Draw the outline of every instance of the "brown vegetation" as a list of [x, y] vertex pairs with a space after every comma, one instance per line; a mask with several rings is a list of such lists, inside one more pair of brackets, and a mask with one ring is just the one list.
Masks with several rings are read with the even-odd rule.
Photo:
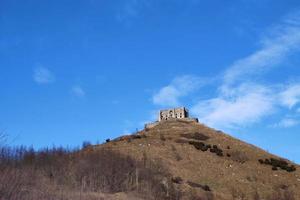
[[128, 156], [123, 155], [114, 151], [106, 149], [94, 151], [89, 145], [83, 145], [86, 150], [82, 151], [75, 150], [71, 151], [66, 149], [60, 148], [45, 149], [37, 152], [23, 147], [15, 148], [1, 147], [0, 152], [0, 200], [33, 200], [37, 199], [42, 200], [55, 199], [59, 198], [64, 199], [92, 199], [88, 194], [103, 193], [121, 193], [119, 192], [135, 193], [139, 197], [145, 199], [174, 199], [178, 194], [174, 187], [169, 174], [156, 162], [147, 160], [144, 164], [137, 162]]
[[[92, 145], [88, 142], [84, 142], [81, 149], [54, 148], [37, 151], [31, 148], [20, 147], [12, 148], [0, 144], [0, 200], [105, 200], [140, 200], [145, 199], [156, 200], [210, 200], [214, 199], [221, 200], [243, 199], [252, 200], [295, 200], [300, 198], [300, 174], [297, 165], [285, 160], [286, 164], [279, 158], [253, 146], [242, 142], [222, 133], [199, 124], [176, 121], [162, 123], [155, 127], [135, 134], [117, 138], [100, 145]], [[292, 173], [288, 173], [282, 169], [288, 167], [295, 169]], [[259, 161], [259, 158], [273, 158]], [[271, 166], [279, 170], [271, 170]]]
[[197, 132], [193, 133], [181, 134], [181, 138], [182, 137], [189, 139], [200, 140], [204, 140], [204, 141], [209, 139], [209, 137], [204, 134], [199, 132]]
[[272, 166], [272, 170], [276, 171], [277, 170], [279, 169], [277, 168], [284, 170], [288, 172], [292, 172], [296, 171], [296, 167], [294, 165], [290, 165], [289, 167], [289, 163], [286, 161], [282, 159], [271, 158], [269, 159], [264, 159], [266, 160], [260, 159], [258, 160], [260, 164], [270, 165]]

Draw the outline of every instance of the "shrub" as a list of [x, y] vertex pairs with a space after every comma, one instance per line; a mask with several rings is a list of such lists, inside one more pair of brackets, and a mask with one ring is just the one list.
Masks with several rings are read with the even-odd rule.
[[272, 169], [273, 171], [277, 171], [279, 169], [277, 167], [273, 166]]
[[293, 165], [289, 166], [289, 163], [286, 161], [281, 159], [269, 158], [271, 159], [266, 159], [264, 160], [260, 159], [258, 160], [260, 164], [264, 164], [273, 166], [272, 167], [272, 170], [278, 170], [278, 168], [283, 169], [281, 170], [286, 170], [287, 172], [291, 172], [296, 171], [296, 167]]
[[269, 159], [265, 159], [265, 163], [264, 161], [265, 164], [270, 164], [271, 166], [271, 163]]
[[147, 136], [143, 135], [144, 136], [135, 134], [133, 134], [135, 135], [131, 135], [131, 139], [140, 139]]
[[211, 153], [216, 153], [216, 149], [212, 148], [210, 150]]
[[166, 141], [166, 139], [163, 134], [160, 134], [160, 140], [162, 141]]
[[180, 177], [174, 177], [171, 179], [173, 183], [180, 184], [184, 183], [183, 182], [183, 179]]
[[83, 149], [91, 147], [93, 145], [88, 141], [84, 141], [82, 145], [82, 147]]
[[123, 140], [127, 140], [127, 142], [131, 142], [136, 139], [139, 139], [146, 138], [146, 135], [132, 134], [133, 135], [124, 136], [120, 139]]
[[208, 185], [204, 185], [203, 188], [203, 190], [207, 191], [211, 191], [210, 187]]
[[204, 141], [209, 139], [210, 137], [207, 136], [201, 133], [197, 132], [193, 133], [183, 134], [181, 134], [181, 137], [187, 138], [187, 139], [202, 140]]
[[206, 185], [204, 185], [197, 183], [189, 181], [187, 181], [187, 184], [192, 187], [204, 189], [202, 190], [207, 191], [211, 191], [210, 187]]
[[[7, 200], [35, 200], [39, 199], [48, 200], [53, 199], [76, 200], [89, 200], [96, 199], [88, 196], [88, 192], [97, 192], [101, 191], [110, 193], [135, 191], [141, 195], [146, 197], [150, 196], [156, 199], [176, 199], [180, 194], [173, 185], [169, 173], [161, 166], [160, 162], [146, 159], [145, 164], [120, 153], [107, 149], [95, 150], [91, 148], [85, 151], [71, 150], [60, 148], [45, 149], [38, 151], [28, 148], [0, 148], [0, 199]], [[165, 179], [168, 187], [164, 187], [161, 183]], [[80, 191], [80, 199], [77, 191]]]
[[223, 153], [221, 152], [217, 152], [216, 155], [222, 157], [223, 157]]
[[189, 143], [190, 142], [184, 139], [176, 139], [175, 142], [181, 144]]
[[190, 141], [189, 144], [193, 145], [195, 148], [199, 150], [204, 149], [206, 145], [202, 142]]
[[208, 150], [208, 146], [207, 145], [203, 145], [205, 146], [201, 147], [201, 151], [207, 151]]

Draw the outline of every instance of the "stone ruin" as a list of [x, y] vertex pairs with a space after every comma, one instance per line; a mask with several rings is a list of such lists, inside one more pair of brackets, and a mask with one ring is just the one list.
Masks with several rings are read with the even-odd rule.
[[164, 110], [160, 110], [158, 120], [159, 121], [174, 119], [182, 119], [187, 118], [189, 117], [189, 113], [187, 109], [184, 107], [180, 107], [182, 108], [176, 108]]
[[181, 120], [194, 122], [198, 122], [198, 119], [196, 118], [190, 118], [189, 116], [189, 112], [187, 108], [183, 107], [178, 107], [180, 108], [174, 108], [170, 109], [162, 110], [159, 111], [158, 119], [159, 120], [153, 123], [149, 123], [145, 125], [145, 128], [151, 128], [157, 125], [162, 122], [170, 120]]

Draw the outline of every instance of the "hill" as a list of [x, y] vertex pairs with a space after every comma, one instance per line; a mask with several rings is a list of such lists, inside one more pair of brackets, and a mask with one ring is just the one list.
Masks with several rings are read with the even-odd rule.
[[259, 148], [236, 139], [224, 133], [195, 122], [187, 122], [183, 120], [173, 120], [162, 122], [153, 128], [139, 132], [137, 135], [122, 137], [106, 144], [95, 147], [96, 149], [109, 148], [130, 156], [138, 160], [148, 159], [153, 161], [159, 161], [163, 167], [167, 169], [180, 191], [188, 193], [193, 192], [203, 196], [203, 193], [210, 193], [217, 199], [249, 199], [260, 196], [262, 198], [284, 195], [294, 195], [294, 199], [300, 199], [300, 175], [299, 166], [294, 163], [271, 154]]
[[0, 146], [0, 200], [48, 200], [52, 199], [77, 200], [141, 200], [145, 199], [194, 200], [228, 200], [237, 199], [260, 200], [295, 200], [300, 199], [300, 167], [294, 163], [271, 154], [263, 150], [234, 138], [224, 133], [195, 122], [177, 119], [173, 120], [163, 121], [154, 127], [143, 130], [135, 134], [120, 137], [100, 145], [85, 145], [83, 149], [70, 150], [62, 148], [45, 149], [40, 151], [36, 151], [22, 147], [15, 149]]

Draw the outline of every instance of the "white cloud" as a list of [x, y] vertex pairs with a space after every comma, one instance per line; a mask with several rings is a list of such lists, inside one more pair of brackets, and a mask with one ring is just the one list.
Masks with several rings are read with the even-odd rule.
[[39, 84], [46, 84], [51, 83], [55, 81], [55, 77], [53, 73], [48, 69], [44, 67], [39, 67], [34, 70], [34, 72], [33, 77], [35, 82]]
[[181, 76], [176, 78], [168, 85], [162, 88], [156, 93], [153, 95], [153, 99], [152, 99], [154, 104], [164, 106], [176, 106], [180, 105], [179, 99], [187, 95], [192, 92], [196, 89], [200, 87], [200, 86], [205, 83], [199, 78], [195, 76], [185, 75], [186, 76]]
[[[279, 25], [273, 27], [269, 35], [261, 39], [261, 48], [250, 55], [235, 62], [222, 74], [221, 83], [216, 89], [217, 95], [210, 98], [202, 100], [195, 104], [191, 109], [192, 114], [200, 119], [200, 121], [214, 127], [221, 128], [237, 128], [241, 126], [247, 126], [260, 121], [267, 116], [276, 113], [279, 109], [294, 108], [300, 101], [300, 84], [295, 84], [291, 85], [286, 88], [279, 88], [278, 85], [271, 85], [261, 84], [253, 81], [257, 75], [262, 75], [276, 66], [278, 66], [290, 55], [300, 50], [300, 13], [294, 13], [284, 18]], [[189, 95], [195, 90], [199, 88], [201, 84], [195, 84], [187, 78], [179, 77], [163, 88], [153, 96], [153, 103], [160, 105], [176, 106], [180, 105], [180, 98]], [[282, 121], [276, 126], [291, 126], [296, 125], [297, 121], [290, 118]], [[294, 110], [285, 110], [288, 112], [294, 112]]]
[[158, 93], [154, 95], [153, 99], [153, 103], [156, 104], [164, 106], [176, 106], [179, 104], [178, 99], [181, 95], [181, 93], [173, 86], [165, 86], [167, 87], [163, 87]]
[[76, 96], [79, 97], [84, 97], [86, 94], [82, 87], [80, 86], [73, 86], [71, 90], [71, 93]]
[[219, 88], [219, 94], [214, 98], [198, 102], [192, 109], [193, 113], [203, 122], [216, 127], [235, 127], [248, 125], [260, 121], [264, 117], [274, 112], [280, 104], [290, 107], [296, 106], [300, 99], [300, 86], [294, 85], [285, 90], [279, 89], [271, 85], [267, 86], [262, 84], [250, 84], [256, 75], [261, 74], [283, 62], [287, 56], [295, 52], [300, 49], [300, 17], [299, 13], [295, 13], [284, 18], [283, 22], [272, 29], [271, 34], [261, 40], [262, 46], [260, 49], [248, 56], [233, 63], [225, 72], [223, 76], [223, 81]]
[[282, 104], [289, 107], [290, 108], [294, 107], [296, 105], [300, 102], [300, 84], [295, 84], [288, 86], [285, 90], [280, 93], [280, 99]]
[[291, 118], [285, 118], [283, 119], [279, 122], [271, 126], [274, 128], [288, 128], [296, 126], [299, 124], [299, 121]]
[[231, 92], [233, 95], [229, 97], [221, 95], [215, 98], [199, 102], [191, 109], [192, 113], [199, 117], [200, 121], [207, 124], [211, 126], [222, 128], [223, 127], [230, 128], [234, 128], [240, 126], [244, 126], [249, 125], [260, 120], [264, 117], [272, 113], [274, 109], [274, 100], [270, 93], [268, 89], [261, 86], [255, 85], [243, 85]]
[[223, 90], [229, 87], [238, 81], [242, 81], [248, 78], [266, 71], [276, 66], [282, 62], [288, 55], [294, 52], [300, 48], [300, 11], [289, 15], [283, 19], [282, 23], [272, 28], [270, 32], [269, 36], [264, 37], [261, 41], [262, 45], [261, 49], [260, 49], [249, 56], [242, 59], [238, 60], [230, 67], [226, 71], [224, 75], [224, 81]]

